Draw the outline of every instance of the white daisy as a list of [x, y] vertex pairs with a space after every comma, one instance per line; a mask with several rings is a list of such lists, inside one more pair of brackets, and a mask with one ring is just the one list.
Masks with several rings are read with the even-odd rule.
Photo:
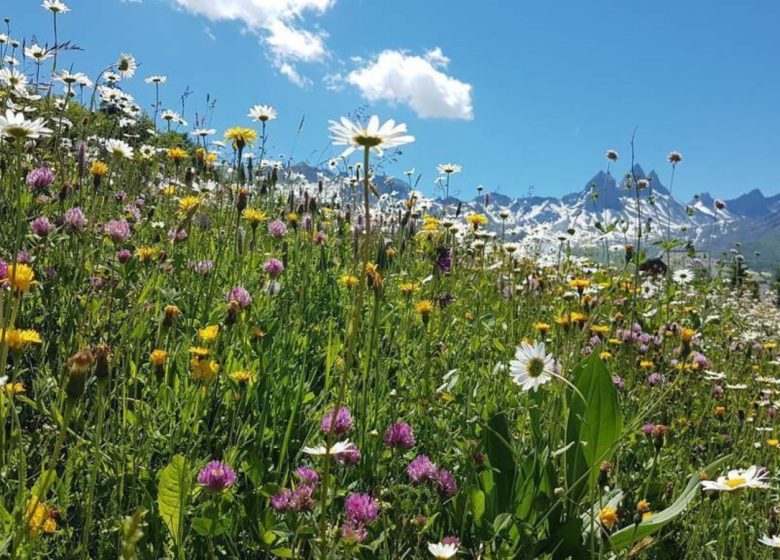
[[127, 79], [133, 77], [137, 69], [137, 63], [134, 57], [128, 54], [122, 53], [116, 63], [116, 68], [123, 79]]
[[133, 158], [134, 151], [132, 147], [124, 141], [116, 139], [108, 139], [105, 144], [106, 151], [113, 156], [117, 156], [122, 158], [131, 159]]
[[66, 13], [70, 12], [70, 8], [60, 0], [44, 0], [41, 6], [56, 15], [58, 13]]
[[157, 75], [153, 75], [151, 76], [150, 76], [145, 79], [145, 83], [150, 84], [164, 84], [168, 81], [166, 76]]
[[460, 173], [462, 170], [462, 166], [457, 164], [451, 163], [442, 163], [437, 166], [438, 173], [447, 175]]
[[334, 443], [330, 448], [324, 446], [306, 447], [302, 447], [302, 452], [311, 455], [317, 456], [332, 455], [336, 455], [352, 449], [354, 445], [348, 440]]
[[53, 56], [53, 51], [49, 49], [46, 49], [34, 43], [28, 47], [24, 49], [25, 56], [31, 58], [38, 64]]
[[759, 543], [760, 543], [773, 548], [780, 548], [780, 535], [771, 536], [765, 535], [759, 539]]
[[510, 361], [510, 374], [515, 382], [523, 391], [535, 390], [540, 386], [549, 382], [555, 374], [555, 361], [552, 355], [546, 353], [544, 342], [537, 342], [532, 346], [524, 341], [517, 349], [514, 361]]
[[379, 118], [375, 115], [370, 118], [366, 127], [351, 121], [345, 117], [340, 118], [340, 122], [330, 121], [330, 129], [332, 136], [333, 144], [347, 146], [341, 156], [345, 157], [359, 149], [371, 149], [379, 156], [383, 156], [383, 150], [414, 142], [414, 137], [407, 134], [406, 124], [396, 124], [394, 120], [390, 119], [380, 126]]
[[251, 118], [256, 121], [266, 122], [275, 119], [277, 116], [277, 111], [273, 107], [266, 105], [254, 105], [250, 110], [247, 116]]
[[454, 544], [432, 543], [428, 543], [428, 550], [434, 558], [438, 560], [446, 560], [455, 556], [458, 551], [458, 547]]
[[22, 73], [12, 68], [4, 68], [0, 70], [0, 84], [1, 84], [11, 89], [18, 94], [25, 94], [28, 81], [27, 77]]
[[723, 492], [730, 492], [739, 490], [745, 488], [769, 488], [769, 484], [766, 482], [768, 477], [767, 471], [754, 465], [745, 470], [742, 469], [732, 470], [728, 472], [727, 476], [721, 476], [715, 481], [706, 480], [701, 482], [703, 490], [713, 490]]
[[678, 270], [673, 273], [673, 280], [677, 283], [683, 285], [689, 284], [693, 279], [693, 272], [689, 269], [684, 268]]
[[4, 115], [0, 114], [0, 135], [10, 138], [19, 139], [36, 139], [42, 136], [46, 136], [50, 134], [51, 130], [45, 126], [45, 122], [41, 117], [34, 120], [28, 120], [22, 112], [16, 113], [9, 109], [7, 109]]

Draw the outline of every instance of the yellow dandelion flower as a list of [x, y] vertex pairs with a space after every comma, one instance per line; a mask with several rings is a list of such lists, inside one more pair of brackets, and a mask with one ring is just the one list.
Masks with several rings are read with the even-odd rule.
[[189, 349], [189, 353], [197, 357], [202, 358], [207, 357], [211, 352], [209, 348], [198, 346], [194, 346]]
[[209, 325], [198, 330], [198, 338], [204, 342], [209, 343], [215, 341], [219, 333], [219, 325]]
[[487, 215], [482, 214], [473, 213], [475, 214], [470, 214], [466, 216], [466, 220], [471, 226], [475, 231], [481, 226], [486, 225], [488, 222]]
[[252, 225], [256, 225], [260, 223], [268, 220], [268, 216], [262, 211], [257, 209], [251, 208], [247, 208], [242, 212], [242, 217]]
[[158, 367], [162, 367], [165, 363], [168, 356], [168, 352], [162, 349], [156, 349], [151, 352], [150, 357], [150, 361], [154, 366]]
[[11, 382], [6, 384], [3, 388], [8, 395], [15, 395], [24, 393], [26, 389], [22, 382]]
[[26, 293], [35, 281], [35, 275], [33, 270], [29, 265], [20, 263], [15, 263], [8, 266], [7, 269], [5, 283], [20, 293]]
[[199, 197], [193, 195], [189, 195], [179, 199], [178, 203], [179, 213], [186, 214], [197, 208], [200, 205], [201, 201]]
[[429, 300], [421, 300], [415, 304], [415, 309], [417, 313], [425, 317], [429, 315], [433, 311], [434, 307], [433, 301]]
[[161, 193], [166, 196], [173, 196], [177, 191], [176, 185], [170, 184], [162, 189], [161, 188]]
[[339, 279], [339, 283], [348, 288], [353, 288], [358, 284], [359, 280], [356, 276], [348, 274], [343, 274]]
[[610, 329], [610, 327], [606, 325], [593, 325], [590, 329], [592, 333], [601, 335], [609, 333]]
[[24, 349], [32, 344], [41, 344], [42, 342], [40, 335], [37, 331], [30, 329], [18, 330], [20, 329], [8, 329], [5, 334], [5, 339], [7, 344], [11, 349], [18, 350]]
[[183, 148], [173, 147], [168, 150], [167, 153], [168, 158], [174, 161], [174, 162], [178, 162], [187, 158], [188, 156], [187, 152]]
[[587, 279], [574, 279], [569, 281], [569, 288], [576, 289], [580, 292], [589, 287], [591, 283], [591, 281]]
[[158, 249], [153, 247], [143, 246], [136, 249], [136, 255], [140, 262], [148, 262], [156, 258], [158, 254]]
[[605, 506], [599, 513], [599, 520], [602, 526], [608, 531], [614, 526], [618, 519], [617, 510], [614, 506]]
[[200, 380], [208, 382], [213, 380], [217, 375], [219, 373], [220, 367], [219, 363], [213, 360], [192, 358], [190, 362], [192, 373], [192, 379], [199, 382]]
[[90, 172], [93, 176], [98, 177], [102, 177], [107, 175], [109, 171], [108, 165], [103, 162], [99, 161], [93, 161], [90, 166]]
[[244, 127], [235, 127], [228, 129], [225, 133], [225, 139], [231, 141], [234, 148], [237, 149], [241, 149], [247, 145], [252, 145], [257, 139], [257, 133], [255, 130]]
[[232, 372], [229, 376], [231, 379], [240, 385], [246, 385], [254, 381], [255, 376], [253, 372], [246, 370], [239, 370]]
[[420, 287], [417, 283], [411, 282], [401, 284], [400, 290], [404, 295], [409, 296], [420, 291]]

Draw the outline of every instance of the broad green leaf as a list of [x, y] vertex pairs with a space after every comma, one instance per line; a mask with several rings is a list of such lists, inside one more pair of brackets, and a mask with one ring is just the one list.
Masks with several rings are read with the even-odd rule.
[[574, 500], [578, 501], [587, 488], [595, 484], [598, 474], [598, 466], [602, 461], [609, 460], [614, 451], [614, 446], [621, 434], [623, 427], [623, 418], [619, 405], [617, 392], [609, 372], [595, 351], [575, 368], [572, 382], [582, 396], [573, 391], [570, 394], [570, 403], [566, 434], [566, 444], [575, 444], [567, 450], [567, 482]]
[[484, 492], [478, 489], [474, 489], [471, 493], [469, 502], [471, 511], [475, 525], [481, 526], [483, 516], [485, 512], [485, 496]]
[[281, 558], [294, 558], [292, 549], [288, 548], [277, 548], [270, 551], [275, 556]]
[[170, 462], [160, 473], [159, 478], [157, 502], [160, 516], [163, 520], [177, 545], [181, 546], [183, 539], [183, 524], [184, 512], [188, 501], [192, 483], [191, 476], [186, 459], [180, 455], [175, 455]]
[[512, 505], [514, 500], [517, 474], [517, 467], [511, 442], [507, 418], [502, 412], [493, 416], [489, 421], [483, 433], [484, 445], [492, 471], [493, 483], [490, 494], [490, 511], [492, 516], [512, 511]]
[[[616, 532], [610, 536], [609, 543], [613, 549], [618, 550], [628, 547], [659, 530], [676, 517], [683, 513], [689, 505], [700, 493], [701, 471], [697, 471], [689, 477], [688, 482], [685, 488], [672, 505], [653, 516], [650, 520], [641, 522], [639, 525], [626, 527]], [[730, 457], [726, 455], [707, 466], [703, 470], [712, 473]]]

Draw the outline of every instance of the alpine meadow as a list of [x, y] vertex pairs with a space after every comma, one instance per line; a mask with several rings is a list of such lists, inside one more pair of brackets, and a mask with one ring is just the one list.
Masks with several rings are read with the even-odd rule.
[[[480, 168], [491, 185], [496, 166], [460, 150], [444, 160], [438, 150], [507, 140], [490, 132], [469, 141], [448, 131], [423, 144], [435, 127], [468, 126], [480, 131], [484, 98], [476, 69], [467, 83], [451, 76], [457, 66], [438, 47], [420, 55], [403, 50], [337, 60], [336, 38], [309, 20], [335, 10], [394, 10], [392, 3], [345, 0], [11, 0], [2, 4], [0, 36], [0, 559], [392, 559], [699, 560], [780, 558], [780, 396], [780, 195], [763, 194], [777, 184], [730, 192], [700, 175], [713, 194], [688, 190], [705, 163], [692, 140], [681, 146], [669, 132], [663, 152], [651, 155], [641, 149], [647, 124], [601, 140], [589, 171], [574, 188], [521, 191], [482, 186], [471, 180]], [[230, 30], [265, 57], [224, 49], [224, 68], [205, 63], [197, 70], [214, 88], [175, 89], [176, 61], [113, 49], [112, 28], [88, 19], [91, 9], [138, 14], [154, 9], [211, 34]], [[357, 50], [376, 24], [347, 18]], [[331, 98], [362, 101], [319, 118]], [[309, 98], [317, 110], [289, 109], [291, 96]], [[320, 85], [307, 74], [317, 64], [333, 68]], [[510, 179], [521, 165], [507, 157], [500, 172]], [[761, 162], [721, 161], [705, 164], [753, 167]], [[171, 22], [169, 40], [188, 32]], [[240, 54], [244, 77], [230, 74]], [[274, 82], [294, 93], [275, 93]]]

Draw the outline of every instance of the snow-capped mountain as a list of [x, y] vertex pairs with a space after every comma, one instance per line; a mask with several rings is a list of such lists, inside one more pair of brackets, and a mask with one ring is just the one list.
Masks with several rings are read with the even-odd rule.
[[[766, 198], [758, 188], [729, 200], [718, 201], [706, 192], [685, 203], [674, 197], [655, 171], [645, 172], [640, 165], [635, 165], [632, 171], [619, 176], [600, 170], [578, 191], [559, 198], [539, 196], [510, 197], [500, 193], [483, 193], [470, 200], [419, 197], [418, 205], [434, 215], [462, 217], [470, 213], [485, 214], [488, 219], [487, 229], [501, 235], [506, 239], [524, 243], [557, 247], [565, 239], [578, 248], [607, 247], [616, 252], [622, 251], [625, 244], [635, 242], [638, 224], [642, 227], [643, 243], [650, 253], [662, 251], [652, 243], [663, 239], [678, 238], [701, 251], [706, 251], [717, 256], [740, 243], [742, 253], [764, 252], [764, 267], [773, 266], [780, 258], [780, 194]], [[380, 175], [374, 182], [384, 199], [406, 200], [412, 190], [408, 182]], [[315, 183], [324, 174], [304, 164], [292, 167], [306, 182]], [[344, 177], [324, 172], [325, 182], [344, 181]], [[391, 206], [384, 200], [384, 208]], [[359, 187], [354, 192], [360, 196]]]

